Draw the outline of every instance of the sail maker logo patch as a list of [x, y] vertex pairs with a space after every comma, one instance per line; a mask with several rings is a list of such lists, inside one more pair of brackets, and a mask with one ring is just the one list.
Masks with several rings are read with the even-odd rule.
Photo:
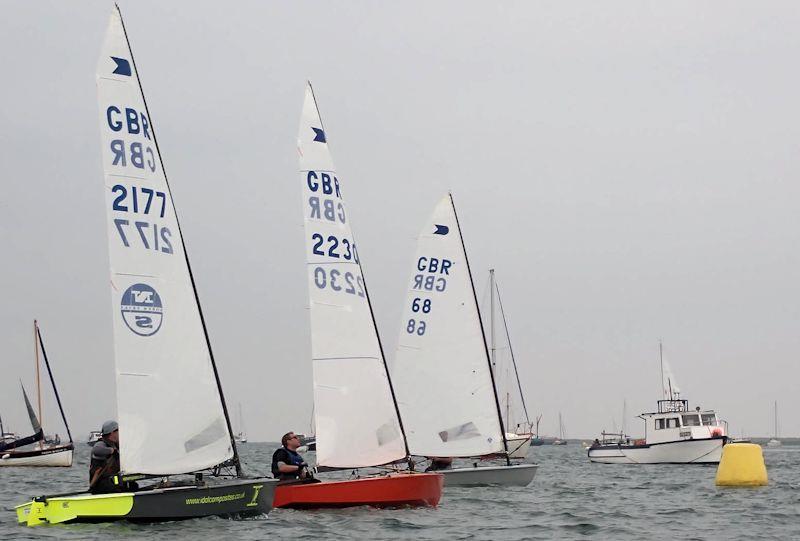
[[152, 336], [160, 329], [163, 319], [163, 308], [161, 298], [154, 288], [146, 284], [139, 283], [131, 286], [123, 293], [121, 303], [121, 311], [123, 319], [129, 329], [136, 334], [142, 336]]

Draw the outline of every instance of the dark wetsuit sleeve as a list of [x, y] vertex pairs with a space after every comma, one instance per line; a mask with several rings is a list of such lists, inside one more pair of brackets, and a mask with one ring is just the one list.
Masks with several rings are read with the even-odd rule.
[[272, 473], [275, 478], [281, 478], [281, 473], [278, 468], [278, 462], [282, 462], [286, 464], [292, 464], [288, 454], [284, 448], [278, 448], [274, 453], [272, 459], [272, 463], [271, 467]]

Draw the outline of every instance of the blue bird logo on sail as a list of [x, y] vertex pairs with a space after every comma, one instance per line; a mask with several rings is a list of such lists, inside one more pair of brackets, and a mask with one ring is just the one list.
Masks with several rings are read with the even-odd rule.
[[112, 56], [111, 59], [116, 63], [116, 67], [112, 73], [118, 75], [131, 76], [132, 74], [130, 63], [127, 59], [115, 57]]
[[160, 296], [153, 287], [142, 283], [138, 283], [129, 287], [122, 296], [121, 305], [121, 311], [124, 322], [131, 331], [140, 336], [152, 336], [160, 329], [163, 319], [163, 306]]
[[432, 234], [441, 235], [447, 235], [449, 232], [449, 227], [445, 225], [435, 224], [434, 224], [436, 229], [435, 230]]
[[323, 129], [312, 127], [311, 129], [315, 132], [315, 136], [313, 140], [315, 142], [319, 142], [326, 143], [326, 137]]

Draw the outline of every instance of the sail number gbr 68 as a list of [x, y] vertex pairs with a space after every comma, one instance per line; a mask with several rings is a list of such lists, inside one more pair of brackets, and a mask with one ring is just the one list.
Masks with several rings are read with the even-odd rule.
[[427, 329], [427, 315], [431, 313], [433, 306], [433, 300], [428, 295], [445, 293], [447, 285], [447, 278], [453, 262], [448, 259], [434, 257], [420, 256], [415, 267], [418, 272], [413, 277], [412, 290], [421, 294], [412, 298], [410, 308], [413, 316], [407, 320], [406, 332], [411, 335], [423, 336]]

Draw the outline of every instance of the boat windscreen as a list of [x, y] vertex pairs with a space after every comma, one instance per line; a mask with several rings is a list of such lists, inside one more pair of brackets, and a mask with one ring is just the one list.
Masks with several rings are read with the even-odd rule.
[[716, 415], [712, 413], [710, 414], [701, 414], [702, 424], [705, 426], [715, 426], [719, 423], [717, 423]]
[[682, 414], [682, 422], [683, 426], [701, 426], [700, 420], [700, 416], [696, 414]]

